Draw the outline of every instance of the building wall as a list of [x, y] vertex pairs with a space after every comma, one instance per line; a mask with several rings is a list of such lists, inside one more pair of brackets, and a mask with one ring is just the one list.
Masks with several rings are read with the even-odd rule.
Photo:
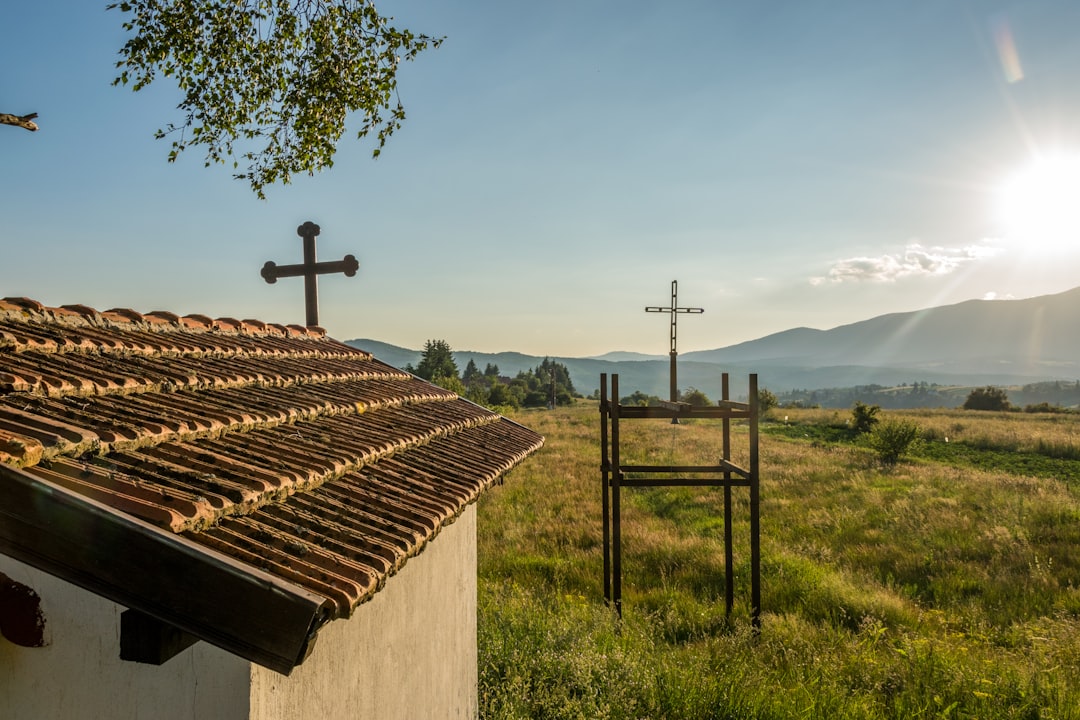
[[40, 596], [47, 646], [27, 649], [0, 638], [0, 718], [7, 720], [72, 720], [110, 718], [138, 720], [214, 718], [237, 720], [247, 717], [249, 663], [205, 643], [198, 643], [161, 667], [120, 661], [120, 614], [125, 608], [0, 554], [0, 572], [33, 590]]
[[23, 648], [0, 637], [0, 719], [15, 720], [124, 718], [128, 720], [189, 720], [211, 718], [218, 720], [364, 719], [473, 718], [477, 717], [476, 507], [470, 504], [456, 522], [446, 528], [348, 620], [334, 621], [320, 631], [312, 654], [287, 677], [238, 658], [201, 641], [161, 666], [120, 661], [120, 614], [124, 608], [0, 554], [0, 572], [38, 592], [45, 621], [46, 648]]
[[336, 621], [320, 630], [312, 655], [287, 678], [259, 666], [252, 669], [252, 720], [276, 720], [280, 718], [318, 718], [322, 720], [412, 720], [420, 718], [469, 719], [477, 717], [476, 508], [474, 503], [451, 525], [445, 528], [419, 555], [411, 559], [370, 602], [360, 606], [349, 621]]

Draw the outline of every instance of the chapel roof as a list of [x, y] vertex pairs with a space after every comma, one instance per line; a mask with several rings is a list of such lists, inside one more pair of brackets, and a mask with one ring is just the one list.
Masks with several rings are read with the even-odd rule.
[[350, 615], [487, 488], [544, 442], [535, 432], [329, 337], [320, 329], [162, 312], [99, 311], [83, 306], [46, 307], [25, 297], [0, 300], [0, 551], [284, 674], [305, 658], [319, 626]]

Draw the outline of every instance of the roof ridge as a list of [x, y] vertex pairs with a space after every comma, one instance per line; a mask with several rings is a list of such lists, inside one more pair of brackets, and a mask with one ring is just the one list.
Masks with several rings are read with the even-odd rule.
[[0, 300], [0, 321], [7, 320], [22, 322], [55, 323], [71, 327], [103, 327], [113, 329], [135, 328], [153, 332], [213, 332], [284, 337], [312, 337], [321, 338], [327, 335], [325, 328], [315, 326], [307, 327], [302, 325], [269, 323], [253, 319], [239, 320], [229, 317], [214, 319], [202, 314], [179, 315], [166, 311], [152, 311], [144, 314], [128, 308], [117, 308], [101, 311], [85, 305], [75, 304], [51, 307], [27, 297], [6, 297]]

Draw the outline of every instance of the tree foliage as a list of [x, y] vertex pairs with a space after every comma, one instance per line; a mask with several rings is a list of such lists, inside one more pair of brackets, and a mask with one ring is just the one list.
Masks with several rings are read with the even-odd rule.
[[878, 405], [868, 405], [860, 401], [856, 401], [853, 406], [851, 424], [854, 431], [858, 434], [863, 434], [870, 433], [878, 423], [880, 419], [878, 415], [881, 409]]
[[640, 406], [644, 407], [651, 406], [660, 406], [660, 397], [653, 395], [649, 395], [637, 389], [635, 392], [620, 399], [619, 404], [629, 406]]
[[467, 386], [482, 376], [473, 358], [470, 358], [462, 374], [461, 378], [464, 384]]
[[571, 404], [577, 393], [570, 378], [569, 370], [566, 366], [546, 357], [536, 368], [519, 373], [510, 383], [510, 389], [523, 407], [539, 407]]
[[547, 407], [553, 402], [558, 405], [569, 405], [578, 394], [571, 381], [568, 367], [547, 357], [536, 368], [520, 372], [512, 379], [500, 377], [498, 366], [488, 362], [482, 375], [472, 360], [467, 364], [463, 379], [466, 391], [465, 396], [474, 402], [491, 407]]
[[370, 0], [124, 0], [107, 5], [125, 14], [123, 26], [130, 35], [120, 52], [115, 83], [141, 90], [160, 77], [173, 78], [184, 97], [178, 106], [183, 120], [157, 131], [157, 137], [173, 136], [170, 162], [191, 145], [205, 147], [205, 164], [232, 162], [236, 178], [247, 180], [260, 198], [266, 185], [330, 167], [349, 113], [360, 112], [363, 118], [357, 138], [373, 135], [377, 142], [373, 155], [377, 157], [388, 139], [400, 126], [406, 115], [397, 93], [397, 71], [401, 60], [413, 60], [422, 50], [440, 45], [442, 39], [395, 28]]
[[922, 381], [916, 381], [896, 386], [886, 386], [875, 384], [813, 389], [795, 389], [780, 393], [778, 397], [781, 407], [804, 407], [849, 408], [857, 401], [887, 409], [938, 407], [956, 407], [963, 400], [956, 398], [950, 387]]
[[443, 340], [427, 340], [420, 360], [415, 369], [408, 365], [405, 369], [426, 380], [434, 382], [439, 379], [448, 378], [459, 379], [457, 366], [453, 356], [453, 352], [449, 344]]
[[963, 405], [963, 409], [968, 410], [1005, 411], [1011, 408], [1007, 393], [1004, 389], [988, 385], [982, 388], [977, 388], [971, 391]]
[[681, 393], [680, 397], [681, 401], [689, 404], [694, 407], [704, 407], [712, 405], [712, 402], [704, 392], [693, 387], [689, 387], [685, 392]]
[[759, 415], [764, 415], [777, 406], [779, 401], [776, 395], [766, 388], [759, 388], [757, 396], [758, 411]]

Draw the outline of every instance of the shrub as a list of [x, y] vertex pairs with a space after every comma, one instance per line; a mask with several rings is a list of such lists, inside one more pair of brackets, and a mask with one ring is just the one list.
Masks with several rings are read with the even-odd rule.
[[1060, 405], [1052, 405], [1046, 401], [1036, 404], [1029, 404], [1023, 407], [1023, 411], [1026, 413], [1066, 413], [1069, 411]]
[[988, 385], [987, 387], [973, 389], [963, 404], [963, 409], [968, 410], [1007, 411], [1011, 408], [1007, 393], [1004, 389]]
[[852, 427], [857, 434], [865, 434], [871, 432], [879, 421], [877, 415], [880, 411], [880, 406], [876, 405], [868, 405], [860, 401], [856, 401], [852, 410]]
[[646, 394], [639, 390], [628, 396], [624, 397], [619, 401], [621, 405], [632, 406], [654, 406], [659, 404], [659, 397]]
[[880, 463], [886, 466], [894, 466], [900, 458], [910, 451], [921, 433], [918, 424], [913, 421], [904, 419], [888, 419], [879, 423], [875, 417], [875, 425], [867, 437], [867, 444], [875, 452]]
[[765, 388], [758, 389], [758, 409], [759, 415], [764, 415], [774, 408], [778, 406], [778, 400], [775, 394]]
[[686, 392], [682, 393], [681, 400], [689, 404], [694, 407], [701, 407], [710, 406], [712, 403], [705, 393], [691, 386]]

